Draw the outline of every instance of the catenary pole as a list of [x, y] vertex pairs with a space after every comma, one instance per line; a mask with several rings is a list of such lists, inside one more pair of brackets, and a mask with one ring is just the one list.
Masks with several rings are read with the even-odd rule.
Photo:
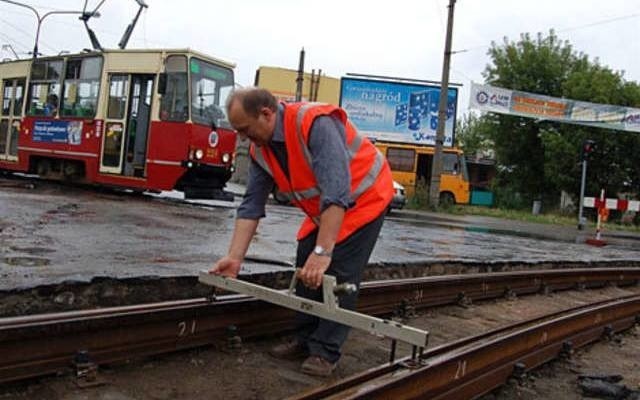
[[456, 0], [450, 0], [448, 7], [448, 16], [443, 65], [442, 71], [441, 88], [439, 101], [438, 120], [436, 133], [435, 148], [431, 171], [432, 170], [429, 193], [429, 204], [435, 207], [439, 206], [439, 193], [442, 167], [443, 147], [446, 119], [446, 114], [448, 99], [449, 78], [452, 38], [454, 11]]

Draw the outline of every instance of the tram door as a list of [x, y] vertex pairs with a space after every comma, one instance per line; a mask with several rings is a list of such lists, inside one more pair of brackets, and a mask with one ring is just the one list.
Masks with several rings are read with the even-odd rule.
[[150, 123], [154, 75], [146, 74], [111, 74], [109, 78], [109, 99], [105, 124], [105, 132], [103, 136], [102, 153], [100, 171], [134, 177], [144, 178], [147, 154], [147, 145]]
[[13, 79], [7, 79], [2, 81], [2, 109], [0, 115], [0, 160], [17, 160], [18, 139], [24, 99], [25, 87], [25, 78], [17, 78]]

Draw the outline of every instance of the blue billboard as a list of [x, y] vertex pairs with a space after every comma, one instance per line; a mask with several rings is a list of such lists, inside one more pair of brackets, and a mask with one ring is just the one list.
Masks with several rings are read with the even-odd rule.
[[[344, 77], [341, 80], [340, 105], [348, 113], [349, 117], [360, 133], [376, 140], [425, 145], [435, 145], [436, 132], [438, 121], [438, 111], [441, 91], [440, 86], [414, 83], [395, 82]], [[444, 146], [453, 146], [457, 104], [457, 88], [449, 88], [448, 93], [445, 129]]]

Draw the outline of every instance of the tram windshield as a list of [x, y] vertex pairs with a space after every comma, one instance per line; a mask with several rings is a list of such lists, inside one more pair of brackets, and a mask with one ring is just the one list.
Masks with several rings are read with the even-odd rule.
[[190, 61], [191, 85], [191, 116], [194, 123], [203, 124], [214, 127], [230, 128], [226, 113], [225, 104], [227, 98], [232, 91], [234, 82], [232, 70], [225, 68], [216, 65], [193, 57]]

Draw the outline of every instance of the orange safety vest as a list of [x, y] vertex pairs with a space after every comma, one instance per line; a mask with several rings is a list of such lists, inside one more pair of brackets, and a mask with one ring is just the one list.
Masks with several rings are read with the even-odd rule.
[[284, 104], [284, 135], [288, 160], [289, 178], [287, 178], [280, 166], [275, 155], [268, 146], [257, 147], [252, 143], [250, 147], [250, 155], [264, 170], [272, 176], [280, 191], [294, 204], [304, 211], [307, 216], [298, 231], [297, 239], [301, 240], [313, 232], [320, 225], [320, 197], [321, 193], [312, 169], [312, 159], [308, 144], [311, 127], [315, 118], [325, 115], [332, 115], [338, 118], [345, 126], [346, 143], [349, 156], [351, 183], [351, 198], [356, 204], [346, 211], [342, 225], [338, 234], [337, 242], [342, 241], [361, 227], [377, 218], [386, 209], [392, 198], [394, 192], [390, 167], [385, 158], [369, 140], [358, 134], [354, 126], [348, 121], [345, 111], [335, 106], [317, 103]]

